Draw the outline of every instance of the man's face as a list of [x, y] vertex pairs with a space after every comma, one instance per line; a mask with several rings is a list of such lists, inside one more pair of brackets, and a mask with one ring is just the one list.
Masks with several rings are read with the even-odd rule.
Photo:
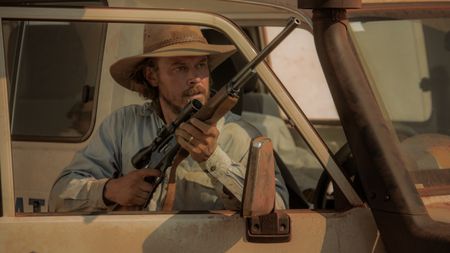
[[187, 103], [193, 99], [196, 99], [205, 104], [209, 96], [209, 70], [206, 56], [186, 56], [184, 57], [171, 57], [157, 58], [155, 63], [158, 67], [158, 71], [152, 71], [150, 83], [154, 86], [157, 86], [159, 90], [159, 98], [162, 106], [168, 106], [173, 113], [178, 114]]

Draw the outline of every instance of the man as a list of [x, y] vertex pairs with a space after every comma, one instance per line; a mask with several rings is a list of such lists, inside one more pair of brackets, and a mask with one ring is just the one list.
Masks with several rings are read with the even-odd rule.
[[[64, 169], [52, 188], [49, 206], [50, 211], [101, 210], [111, 209], [115, 206], [133, 207], [142, 205], [149, 193], [155, 186], [145, 181], [144, 178], [162, 176], [158, 170], [132, 168], [131, 157], [141, 148], [150, 144], [157, 135], [159, 129], [173, 121], [187, 103], [194, 98], [206, 104], [210, 93], [210, 71], [235, 52], [235, 48], [230, 45], [209, 45], [198, 27], [169, 25], [146, 25], [144, 35], [144, 54], [125, 58], [118, 61], [111, 66], [110, 71], [113, 78], [124, 87], [136, 91], [153, 102], [141, 106], [135, 105], [124, 107], [110, 115], [101, 125], [89, 145], [76, 154], [71, 164]], [[257, 130], [241, 120], [237, 115], [229, 113], [216, 124], [210, 124], [194, 119], [181, 125], [176, 132], [177, 143], [191, 155], [177, 166], [176, 175], [176, 189], [173, 210], [186, 210], [237, 209], [240, 205], [248, 153], [251, 139], [258, 135]], [[170, 169], [168, 169], [162, 183], [157, 186], [149, 205], [149, 210], [161, 210], [165, 200]], [[276, 202], [277, 208], [284, 208], [287, 204], [287, 191], [277, 170], [276, 188], [278, 193]]]

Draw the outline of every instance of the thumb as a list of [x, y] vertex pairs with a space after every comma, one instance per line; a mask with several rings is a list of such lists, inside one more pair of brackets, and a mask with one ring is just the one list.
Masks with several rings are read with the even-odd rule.
[[139, 175], [145, 178], [146, 177], [159, 177], [161, 175], [161, 171], [155, 169], [151, 169], [145, 168], [144, 169], [140, 169], [138, 173], [139, 173]]

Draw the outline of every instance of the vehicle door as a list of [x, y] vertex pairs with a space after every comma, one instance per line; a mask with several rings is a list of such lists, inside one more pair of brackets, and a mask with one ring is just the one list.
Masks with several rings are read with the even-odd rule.
[[[235, 44], [244, 62], [252, 59], [258, 50], [254, 48], [237, 24], [243, 24], [246, 18], [231, 20], [209, 12], [166, 9], [7, 7], [0, 7], [1, 47], [1, 120], [0, 124], [1, 150], [2, 216], [0, 220], [1, 252], [102, 252], [155, 252], [218, 252], [231, 251], [250, 252], [254, 251], [267, 252], [282, 251], [317, 252], [382, 251], [383, 247], [377, 236], [377, 230], [369, 209], [364, 207], [360, 198], [337, 165], [331, 152], [309, 122], [292, 95], [265, 63], [256, 68], [258, 76], [256, 91], [270, 97], [279, 115], [271, 115], [267, 112], [244, 110], [243, 117], [270, 128], [265, 129], [269, 138], [274, 128], [285, 135], [275, 148], [280, 154], [278, 166], [287, 165], [283, 175], [291, 195], [291, 207], [282, 212], [288, 216], [288, 231], [280, 233], [289, 239], [276, 242], [280, 227], [273, 228], [272, 224], [281, 221], [276, 219], [267, 224], [261, 222], [262, 232], [251, 235], [254, 221], [241, 217], [240, 212], [203, 210], [196, 212], [117, 212], [97, 214], [91, 213], [47, 213], [48, 193], [56, 176], [70, 161], [75, 152], [86, 145], [98, 126], [109, 113], [124, 105], [144, 102], [140, 97], [114, 83], [109, 73], [109, 66], [119, 58], [139, 53], [141, 49], [143, 23], [157, 23], [195, 24], [219, 32]], [[329, 210], [313, 209], [315, 191], [320, 177], [324, 170], [330, 174], [349, 204], [344, 211], [333, 207]], [[285, 16], [295, 15], [307, 24], [306, 18], [295, 13], [286, 12], [275, 23], [277, 27], [286, 22]], [[275, 123], [263, 124], [261, 118]], [[286, 148], [286, 140], [293, 145]], [[245, 94], [244, 99], [252, 95]]]

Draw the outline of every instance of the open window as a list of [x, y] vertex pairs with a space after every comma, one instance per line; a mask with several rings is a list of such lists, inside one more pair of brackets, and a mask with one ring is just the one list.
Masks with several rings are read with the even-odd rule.
[[[143, 97], [115, 83], [109, 73], [109, 66], [119, 58], [139, 54], [142, 48], [143, 23], [125, 23], [11, 20], [3, 23], [4, 31], [5, 51], [8, 57], [7, 65], [11, 127], [16, 212], [24, 213], [46, 212], [48, 207], [48, 194], [59, 174], [71, 161], [76, 153], [87, 145], [105, 117], [117, 109], [129, 105], [146, 103]], [[292, 121], [275, 97], [270, 92], [270, 86], [279, 85], [260, 77], [254, 77], [241, 90], [240, 99], [233, 111], [258, 129], [260, 133], [270, 138], [274, 146], [276, 164], [281, 174], [280, 180], [286, 185], [289, 195], [289, 209], [304, 209], [317, 208], [317, 188], [324, 169], [307, 142], [293, 125]], [[218, 90], [226, 83], [248, 62], [242, 52], [238, 52], [211, 73], [213, 89]], [[230, 38], [218, 29], [202, 26], [202, 33], [213, 44], [228, 44], [232, 43]], [[279, 45], [278, 54], [286, 53], [286, 45], [296, 39], [295, 34]], [[245, 26], [244, 30], [248, 32], [249, 37], [255, 39], [250, 33], [257, 31], [263, 35], [262, 28], [255, 26]], [[326, 140], [330, 149], [337, 149], [341, 138]], [[275, 59], [277, 55], [272, 55], [269, 61], [276, 73], [279, 69]], [[135, 152], [129, 151], [124, 157], [126, 161]], [[307, 30], [298, 29], [297, 33], [306, 33], [311, 36]], [[326, 117], [334, 117], [333, 111], [328, 111]], [[290, 93], [295, 84], [287, 84]], [[254, 40], [255, 44], [265, 44], [261, 41]], [[319, 206], [332, 209], [334, 206]], [[82, 125], [86, 128], [78, 129]]]

